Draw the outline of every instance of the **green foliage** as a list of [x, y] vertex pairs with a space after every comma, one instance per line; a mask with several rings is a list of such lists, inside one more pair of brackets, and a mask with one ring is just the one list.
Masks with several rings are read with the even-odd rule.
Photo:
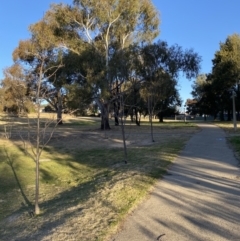
[[216, 102], [216, 97], [213, 84], [213, 79], [211, 74], [205, 75], [207, 74], [200, 74], [196, 79], [193, 85], [192, 86], [193, 89], [192, 94], [195, 100], [191, 101], [187, 101], [188, 110], [188, 114], [189, 113], [194, 115], [197, 114], [204, 115], [202, 114], [213, 115], [215, 118], [219, 110], [219, 108]]
[[213, 60], [213, 72], [212, 70], [215, 80], [216, 84], [220, 91], [224, 91], [224, 89], [229, 88], [230, 88], [236, 84], [240, 79], [240, 35], [236, 34], [232, 34], [234, 35], [228, 36], [228, 37], [224, 43], [220, 43], [220, 50], [216, 51], [215, 56]]
[[172, 46], [168, 46], [167, 42], [158, 40], [160, 41], [151, 45], [146, 45], [143, 49], [143, 55], [144, 63], [143, 70], [147, 73], [149, 77], [152, 71], [159, 71], [162, 73], [167, 73], [170, 77], [174, 78], [178, 78], [180, 73], [184, 73], [188, 79], [196, 77], [200, 69], [201, 57], [195, 52], [191, 49], [184, 50], [179, 46], [177, 44]]
[[24, 70], [22, 66], [18, 64], [15, 64], [10, 67], [5, 69], [4, 72], [4, 77], [1, 84], [2, 86], [1, 93], [2, 91], [1, 100], [3, 110], [7, 111], [8, 112], [12, 112], [17, 114], [21, 114], [25, 112], [29, 112], [33, 111], [34, 107], [34, 106], [29, 97], [27, 94], [27, 87], [26, 76], [24, 72]]
[[192, 94], [198, 102], [199, 113], [206, 114], [212, 114], [215, 118], [220, 111], [220, 119], [224, 120], [223, 114], [227, 112], [228, 114], [228, 120], [231, 120], [232, 110], [232, 100], [231, 96], [236, 93], [236, 109], [238, 112], [240, 108], [239, 104], [240, 96], [239, 88], [240, 72], [240, 37], [237, 33], [232, 35], [228, 36], [225, 42], [220, 44], [220, 49], [216, 51], [214, 58], [212, 61], [213, 63], [212, 72], [205, 77], [205, 80], [202, 79], [203, 76], [199, 76], [194, 85]]
[[140, 73], [142, 74], [144, 81], [143, 88], [141, 91], [142, 98], [145, 99], [145, 102], [150, 101], [154, 112], [156, 112], [152, 114], [158, 114], [162, 122], [163, 115], [166, 114], [169, 107], [174, 108], [174, 106], [181, 105], [181, 101], [178, 93], [177, 86], [177, 80], [178, 76], [181, 72], [186, 74], [187, 78], [191, 78], [197, 75], [200, 68], [200, 63], [201, 59], [198, 54], [190, 50], [183, 50], [180, 46], [176, 45], [169, 47], [167, 43], [163, 41], [158, 41], [157, 43], [150, 45], [146, 45], [142, 50], [142, 65], [140, 69]]
[[[235, 93], [237, 97], [236, 102], [238, 104], [240, 96], [239, 90], [240, 70], [240, 37], [237, 33], [232, 35], [227, 37], [226, 41], [224, 43], [220, 43], [220, 50], [216, 51], [213, 61], [212, 76], [213, 80], [212, 84], [215, 94], [217, 100], [221, 108], [222, 114], [224, 110], [230, 113], [232, 106], [231, 96]], [[239, 109], [239, 105], [236, 106], [237, 112]], [[227, 118], [230, 120], [230, 117]]]
[[[155, 38], [159, 32], [158, 28], [159, 22], [157, 11], [149, 0], [143, 0], [139, 1], [135, 0], [125, 1], [127, 0], [113, 1], [87, 1], [74, 1], [74, 5], [68, 5], [58, 4], [52, 5], [51, 9], [46, 14], [46, 20], [52, 28], [57, 40], [56, 43], [65, 47], [69, 50], [79, 55], [81, 59], [84, 59], [82, 66], [86, 64], [85, 68], [81, 68], [81, 73], [95, 88], [95, 97], [100, 93], [102, 98], [108, 99], [111, 95], [109, 74], [110, 72], [109, 64], [114, 54], [133, 43], [148, 42]], [[88, 60], [91, 60], [90, 65]]]

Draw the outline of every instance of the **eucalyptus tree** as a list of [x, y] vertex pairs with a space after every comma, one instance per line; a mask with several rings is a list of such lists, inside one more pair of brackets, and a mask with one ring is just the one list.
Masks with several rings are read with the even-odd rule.
[[[32, 156], [36, 164], [35, 177], [35, 214], [40, 214], [39, 201], [39, 187], [40, 157], [44, 148], [52, 136], [54, 128], [48, 133], [47, 129], [52, 122], [45, 122], [43, 126], [40, 119], [41, 113], [40, 109], [42, 100], [47, 98], [48, 92], [46, 88], [48, 78], [62, 66], [61, 61], [57, 61], [61, 56], [53, 43], [55, 37], [52, 35], [48, 25], [43, 21], [30, 26], [29, 29], [31, 34], [31, 38], [24, 41], [20, 41], [18, 46], [13, 53], [13, 58], [16, 63], [19, 62], [24, 64], [27, 78], [27, 90], [35, 104], [37, 113], [36, 125], [28, 127], [28, 138], [26, 141], [30, 142], [32, 152], [27, 153]], [[49, 62], [53, 60], [54, 58], [56, 65], [49, 65]], [[50, 69], [55, 70], [48, 75]]]
[[[69, 112], [73, 113], [85, 113], [86, 109], [93, 103], [93, 95], [94, 89], [91, 83], [92, 83], [93, 79], [96, 81], [101, 75], [96, 76], [99, 68], [97, 64], [95, 64], [96, 56], [91, 53], [93, 52], [86, 49], [80, 56], [74, 53], [70, 52], [68, 54], [64, 60], [64, 64], [63, 75], [66, 79], [67, 85], [65, 85], [66, 97], [66, 107]], [[88, 80], [86, 77], [83, 76], [88, 76]]]
[[157, 11], [153, 5], [151, 0], [102, 0], [104, 1], [94, 0], [90, 1], [86, 0], [74, 0], [72, 5], [64, 5], [62, 4], [52, 5], [51, 9], [46, 13], [46, 18], [54, 30], [56, 36], [58, 36], [58, 44], [75, 53], [81, 55], [82, 51], [86, 46], [91, 49], [99, 56], [101, 56], [100, 61], [102, 65], [102, 69], [99, 74], [102, 76], [100, 82], [92, 83], [96, 90], [93, 96], [101, 111], [102, 119], [101, 128], [110, 128], [109, 123], [109, 105], [111, 101], [112, 88], [113, 84], [109, 76], [109, 63], [114, 53], [120, 51], [134, 43], [139, 43], [150, 42], [159, 34], [159, 16]]
[[219, 83], [219, 88], [222, 90], [233, 87], [234, 86], [239, 82], [240, 78], [240, 35], [236, 34], [235, 34], [228, 36], [225, 42], [224, 43], [220, 43], [220, 49], [217, 51], [215, 53], [214, 59], [212, 60], [213, 64], [212, 73], [214, 77], [216, 82]]
[[28, 97], [27, 94], [27, 87], [26, 76], [23, 69], [21, 65], [17, 64], [15, 64], [10, 67], [7, 68], [3, 70], [4, 77], [1, 84], [2, 86], [2, 92], [3, 90], [2, 96], [4, 99], [4, 105], [5, 109], [9, 111], [14, 112], [19, 115], [23, 113], [24, 112], [29, 111], [30, 104], [31, 102]]
[[[87, 52], [87, 51], [80, 56], [74, 53], [70, 52], [64, 52], [61, 61], [62, 67], [56, 70], [50, 68], [47, 74], [49, 76], [47, 80], [47, 84], [48, 94], [46, 100], [50, 105], [50, 106], [54, 108], [57, 113], [57, 123], [62, 125], [62, 115], [63, 111], [69, 113], [73, 113], [75, 114], [84, 112], [92, 101], [92, 97], [93, 89], [91, 85], [84, 76], [90, 68], [94, 61], [90, 61], [91, 52]], [[48, 67], [58, 64], [54, 61], [49, 63]], [[95, 69], [97, 67], [94, 65]]]
[[213, 78], [212, 74], [200, 74], [196, 79], [193, 84], [192, 87], [193, 89], [191, 93], [194, 99], [191, 101], [192, 100], [187, 101], [188, 108], [191, 114], [196, 115], [194, 114], [207, 115], [212, 115], [216, 120], [217, 114], [220, 110], [219, 108], [221, 99], [220, 98], [221, 96], [217, 94], [216, 90], [214, 88], [213, 82]]
[[[220, 43], [220, 49], [217, 51], [215, 53], [214, 59], [212, 60], [213, 64], [212, 72], [213, 82], [213, 86], [215, 91], [218, 96], [220, 96], [222, 101], [220, 102], [222, 111], [222, 115], [226, 109], [230, 113], [231, 105], [231, 96], [235, 93], [239, 101], [240, 98], [239, 93], [240, 71], [240, 34], [234, 34], [229, 36], [228, 36], [224, 43]], [[237, 108], [239, 111], [239, 107], [237, 104]]]
[[151, 76], [155, 74], [153, 73], [160, 70], [162, 73], [166, 73], [172, 78], [178, 79], [180, 74], [185, 74], [186, 78], [189, 79], [196, 77], [198, 72], [199, 72], [200, 68], [201, 57], [197, 53], [192, 50], [194, 49], [189, 49], [183, 50], [182, 47], [176, 44], [172, 46], [168, 46], [167, 42], [159, 40], [159, 41], [153, 44], [148, 45], [144, 46], [142, 51], [143, 61], [142, 70], [144, 75], [146, 79], [151, 79]]
[[187, 99], [185, 104], [186, 106], [186, 112], [190, 115], [194, 116], [198, 114], [199, 114], [198, 102], [197, 100], [193, 98], [194, 99]]
[[137, 125], [140, 125], [140, 117], [138, 114], [141, 110], [141, 104], [140, 106], [142, 100], [140, 96], [140, 91], [142, 84], [142, 79], [137, 70], [139, 66], [141, 59], [141, 48], [136, 45], [130, 45], [129, 47], [115, 53], [112, 57], [109, 63], [109, 77], [111, 82], [114, 83], [113, 87], [112, 96], [111, 94], [114, 109], [115, 122], [117, 126], [118, 120], [118, 116], [119, 98], [121, 97], [124, 101], [124, 115], [130, 115], [133, 122], [133, 116], [135, 116], [135, 121]]
[[158, 112], [161, 120], [163, 116], [162, 116], [165, 110], [172, 105], [180, 105], [181, 103], [178, 92], [177, 87], [177, 81], [180, 73], [184, 73], [188, 79], [190, 79], [196, 76], [200, 68], [200, 63], [201, 59], [198, 54], [193, 51], [192, 49], [188, 50], [183, 50], [179, 45], [168, 46], [167, 42], [159, 40], [157, 43], [147, 45], [143, 47], [142, 52], [142, 65], [140, 71], [143, 77], [145, 87], [141, 94], [145, 96], [145, 98], [148, 102], [149, 115], [150, 119], [151, 125], [152, 140], [154, 141], [153, 137], [152, 126], [152, 121], [154, 110], [157, 105], [159, 106]]

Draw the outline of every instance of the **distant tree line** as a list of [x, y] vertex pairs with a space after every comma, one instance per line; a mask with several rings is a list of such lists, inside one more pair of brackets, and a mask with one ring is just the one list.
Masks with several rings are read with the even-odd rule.
[[220, 44], [220, 49], [215, 52], [215, 55], [212, 61], [213, 64], [211, 73], [203, 74], [199, 75], [196, 79], [193, 85], [193, 89], [192, 93], [193, 99], [187, 99], [188, 113], [194, 115], [198, 114], [201, 115], [212, 115], [214, 119], [218, 118], [221, 120], [226, 120], [231, 121], [233, 114], [233, 98], [235, 98], [237, 117], [239, 121], [240, 117], [240, 35], [234, 34], [227, 37], [226, 41]]

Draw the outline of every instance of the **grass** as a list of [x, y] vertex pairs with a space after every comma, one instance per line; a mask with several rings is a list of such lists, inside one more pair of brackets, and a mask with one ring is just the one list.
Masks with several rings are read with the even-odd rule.
[[[98, 241], [103, 240], [116, 230], [118, 226], [127, 214], [137, 206], [147, 195], [156, 181], [166, 172], [169, 165], [183, 147], [186, 141], [197, 129], [193, 124], [177, 123], [154, 124], [155, 142], [146, 141], [149, 137], [149, 126], [146, 124], [142, 126], [126, 125], [126, 133], [129, 141], [128, 152], [128, 165], [124, 164], [124, 155], [122, 147], [110, 146], [115, 139], [121, 142], [121, 132], [119, 127], [113, 127], [111, 131], [107, 133], [107, 139], [103, 138], [102, 132], [98, 130], [99, 126], [99, 119], [94, 118], [90, 124], [88, 118], [68, 118], [63, 126], [57, 128], [58, 136], [51, 141], [41, 156], [40, 195], [40, 205], [42, 212], [38, 217], [30, 217], [29, 211], [33, 210], [34, 196], [34, 161], [23, 152], [23, 147], [21, 141], [0, 140], [0, 203], [0, 234], [3, 239], [9, 240], [60, 240], [64, 239]], [[89, 125], [94, 132], [94, 140], [89, 140]], [[73, 132], [77, 132], [74, 136], [65, 134]]]
[[[218, 126], [223, 129], [226, 133], [233, 134], [240, 134], [240, 128], [237, 128], [236, 132], [234, 129], [233, 123], [231, 122], [226, 122], [220, 121], [222, 122], [215, 122], [214, 124]], [[240, 126], [240, 122], [237, 122], [237, 126], [239, 127]]]
[[[18, 130], [18, 131], [26, 129], [33, 128], [36, 126], [36, 114], [32, 114], [27, 117], [29, 118], [24, 117], [8, 116], [4, 115], [0, 115], [0, 132], [5, 132], [5, 130], [10, 131], [14, 131]], [[67, 115], [63, 115], [64, 128], [70, 127], [71, 128], [77, 127], [78, 128], [82, 126], [85, 128], [88, 126], [91, 127], [95, 127], [99, 125], [100, 118], [75, 118], [71, 116]], [[46, 123], [49, 124], [49, 128], [54, 128], [56, 125], [56, 116], [53, 114], [49, 114], [43, 113], [42, 115], [40, 124], [42, 128], [43, 128]], [[59, 130], [62, 126], [58, 126]]]
[[240, 122], [237, 122], [237, 128], [235, 132], [234, 127], [234, 126], [232, 122], [216, 122], [216, 125], [223, 129], [228, 135], [227, 139], [233, 149], [238, 160], [240, 159], [240, 130], [239, 125], [240, 127]]
[[240, 154], [240, 136], [232, 136], [234, 137], [230, 137], [229, 140], [232, 145], [237, 153]]

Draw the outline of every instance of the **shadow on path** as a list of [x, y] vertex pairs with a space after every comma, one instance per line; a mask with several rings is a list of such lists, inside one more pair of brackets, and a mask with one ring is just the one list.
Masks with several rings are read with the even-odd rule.
[[122, 230], [111, 240], [120, 241], [124, 241], [128, 240], [135, 241], [144, 240], [149, 241], [153, 240], [168, 241], [226, 241], [240, 241], [240, 235], [239, 229], [240, 217], [240, 172], [237, 166], [237, 161], [232, 152], [227, 145], [225, 133], [218, 127], [208, 124], [199, 124], [202, 130], [191, 138], [163, 180], [159, 181], [147, 201], [142, 204], [133, 214], [126, 219]]

